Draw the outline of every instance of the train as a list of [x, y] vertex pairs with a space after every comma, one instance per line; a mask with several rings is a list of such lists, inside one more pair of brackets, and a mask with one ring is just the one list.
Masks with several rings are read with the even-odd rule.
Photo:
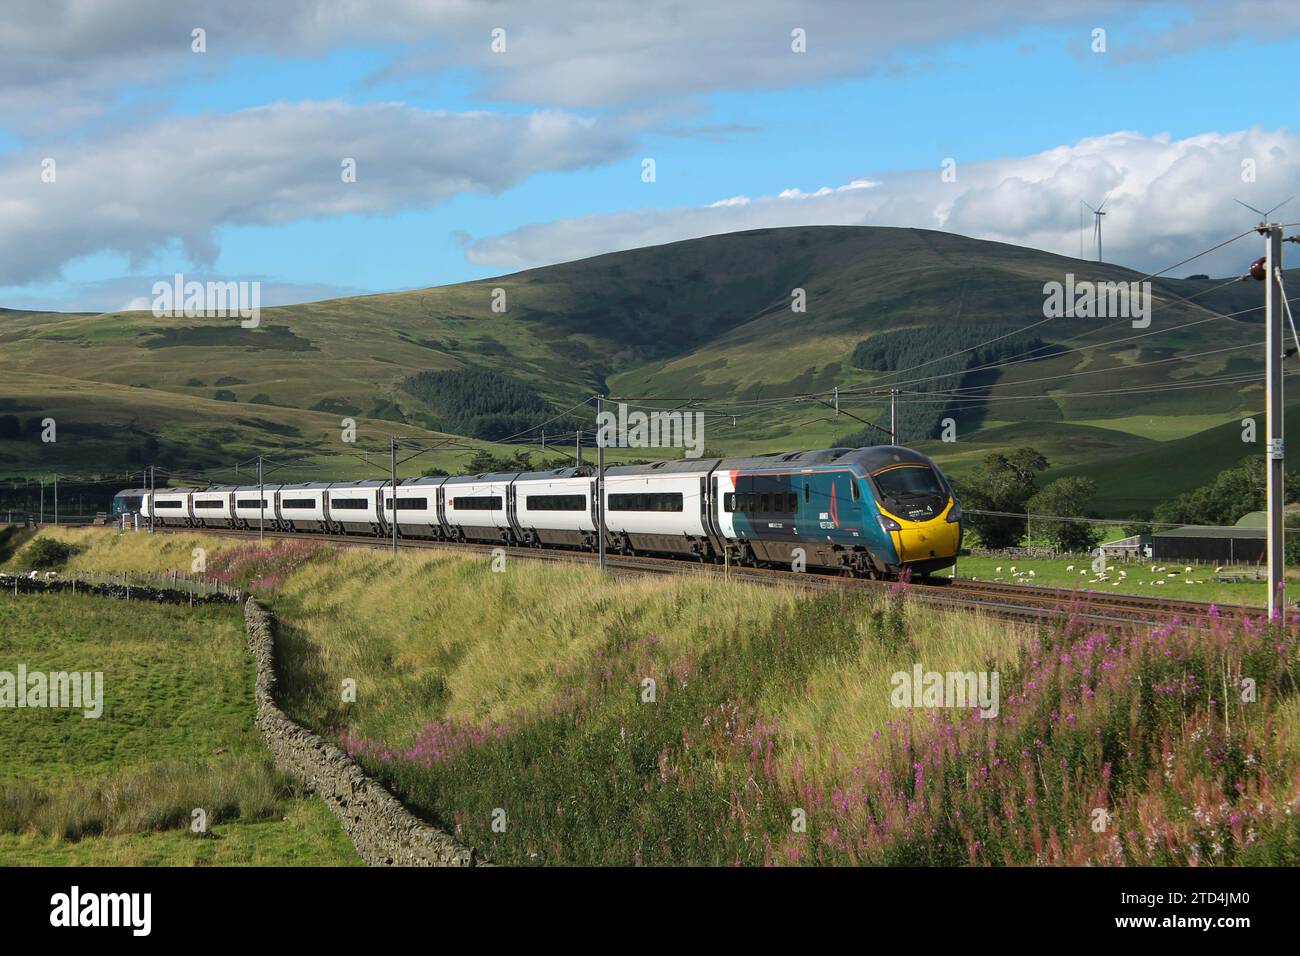
[[[605, 548], [612, 554], [664, 556], [742, 566], [794, 567], [878, 579], [931, 575], [955, 566], [962, 542], [962, 510], [944, 473], [925, 455], [898, 445], [775, 453], [728, 459], [680, 459], [605, 468]], [[593, 551], [598, 549], [597, 475], [592, 467], [580, 465], [552, 470], [411, 478], [397, 481], [371, 480], [275, 484], [252, 485], [122, 490], [113, 500], [116, 521], [151, 520], [160, 527], [217, 528], [373, 536], [405, 538]]]

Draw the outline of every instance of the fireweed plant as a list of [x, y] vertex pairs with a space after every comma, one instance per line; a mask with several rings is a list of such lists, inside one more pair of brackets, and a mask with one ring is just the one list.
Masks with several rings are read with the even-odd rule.
[[[856, 656], [864, 618], [868, 639], [906, 655], [905, 583], [882, 600], [837, 594], [798, 601], [761, 634], [734, 634], [699, 656], [667, 655], [654, 634], [615, 639], [566, 675], [562, 691], [538, 711], [478, 724], [432, 721], [409, 742], [380, 742], [340, 731], [338, 742], [414, 807], [500, 862], [562, 864], [1207, 865], [1295, 864], [1300, 861], [1300, 711], [1296, 682], [1298, 616], [1284, 622], [1227, 623], [1212, 606], [1205, 616], [1156, 628], [1098, 627], [1067, 607], [1023, 645], [1012, 665], [1001, 664], [1003, 701], [997, 717], [983, 719], [973, 710], [899, 710], [849, 754], [832, 749], [811, 761], [755, 702], [800, 693], [815, 668]], [[654, 680], [655, 702], [644, 701], [645, 678]]]

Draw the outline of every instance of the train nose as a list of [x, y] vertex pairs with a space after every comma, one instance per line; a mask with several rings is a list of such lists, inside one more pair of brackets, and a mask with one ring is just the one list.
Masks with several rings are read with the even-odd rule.
[[955, 556], [958, 546], [959, 525], [939, 517], [928, 521], [908, 523], [897, 533], [899, 557], [904, 564], [934, 558], [943, 558]]

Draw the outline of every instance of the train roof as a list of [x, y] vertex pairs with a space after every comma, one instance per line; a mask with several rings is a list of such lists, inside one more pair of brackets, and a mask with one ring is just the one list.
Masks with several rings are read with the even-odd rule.
[[606, 468], [606, 475], [679, 474], [706, 473], [715, 468], [723, 471], [784, 470], [839, 464], [855, 466], [864, 471], [873, 471], [891, 464], [906, 462], [932, 464], [929, 458], [911, 449], [900, 446], [882, 445], [862, 447], [840, 447], [823, 449], [772, 453], [725, 459], [668, 459], [641, 465], [629, 465]]
[[683, 459], [665, 459], [646, 464], [613, 466], [605, 469], [606, 476], [654, 474], [674, 474], [707, 473], [720, 463], [721, 459], [715, 458]]
[[[765, 454], [733, 458], [665, 459], [645, 464], [606, 467], [606, 476], [674, 474], [706, 474], [716, 468], [723, 471], [788, 470], [830, 465], [854, 466], [865, 473], [898, 463], [934, 464], [925, 454], [902, 446], [879, 445], [862, 447], [844, 447]], [[589, 477], [596, 472], [592, 465], [524, 472], [496, 472], [454, 476], [425, 476], [398, 480], [399, 487], [453, 485], [473, 483]], [[392, 481], [381, 479], [363, 479], [351, 481], [281, 484], [263, 483], [264, 490], [280, 491], [388, 487]], [[257, 484], [247, 485], [225, 485], [206, 488], [188, 487], [167, 487], [155, 489], [156, 494], [219, 492], [257, 489]], [[117, 494], [149, 494], [149, 489], [128, 489]]]
[[[592, 466], [585, 465], [520, 473], [516, 478], [520, 481], [591, 477], [595, 474], [595, 470]], [[606, 468], [607, 473], [611, 470]]]
[[474, 475], [451, 476], [447, 478], [445, 484], [455, 484], [481, 482], [509, 482], [517, 477], [522, 473], [510, 471], [512, 472], [505, 472], [481, 473]]

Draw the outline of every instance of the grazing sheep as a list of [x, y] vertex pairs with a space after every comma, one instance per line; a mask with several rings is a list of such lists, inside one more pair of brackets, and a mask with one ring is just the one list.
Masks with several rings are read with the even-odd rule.
[[1074, 570], [1075, 570], [1075, 566], [1073, 564], [1069, 565], [1065, 568], [1065, 572], [1070, 572]]
[[1003, 569], [1001, 566], [997, 566], [995, 569], [996, 574], [997, 573], [1001, 573]]
[[1032, 569], [1027, 572], [1027, 573], [1029, 577], [1034, 577], [1036, 576], [1036, 572]]
[[1184, 569], [1184, 573], [1188, 573], [1192, 572], [1193, 568], [1190, 566], [1185, 566]]

